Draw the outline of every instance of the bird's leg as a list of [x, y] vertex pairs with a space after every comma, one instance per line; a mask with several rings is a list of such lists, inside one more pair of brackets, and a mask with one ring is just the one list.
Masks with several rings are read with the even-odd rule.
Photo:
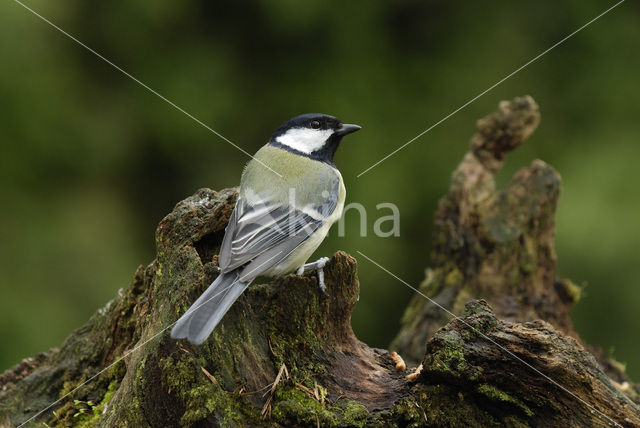
[[326, 296], [326, 286], [324, 280], [324, 273], [323, 269], [330, 259], [327, 257], [323, 257], [314, 262], [305, 264], [298, 269], [297, 274], [302, 275], [305, 271], [315, 270], [318, 276], [318, 281], [321, 289]]

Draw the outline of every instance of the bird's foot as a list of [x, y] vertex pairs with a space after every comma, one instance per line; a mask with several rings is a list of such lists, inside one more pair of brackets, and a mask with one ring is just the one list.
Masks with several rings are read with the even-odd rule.
[[314, 262], [305, 264], [298, 269], [297, 274], [300, 275], [307, 271], [315, 270], [318, 276], [319, 285], [324, 294], [327, 295], [326, 289], [326, 285], [324, 281], [324, 273], [323, 269], [330, 260], [328, 257], [323, 257]]

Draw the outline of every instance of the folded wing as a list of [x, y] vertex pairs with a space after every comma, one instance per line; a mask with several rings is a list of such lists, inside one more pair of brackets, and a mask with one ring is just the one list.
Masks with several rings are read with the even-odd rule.
[[219, 254], [219, 265], [223, 273], [245, 266], [241, 275], [243, 281], [251, 280], [286, 258], [296, 248], [324, 224], [327, 218], [337, 207], [337, 188], [326, 191], [328, 197], [319, 205], [299, 208], [289, 203], [285, 204], [274, 202], [275, 198], [266, 197], [255, 200], [250, 204], [240, 196], [231, 216]]

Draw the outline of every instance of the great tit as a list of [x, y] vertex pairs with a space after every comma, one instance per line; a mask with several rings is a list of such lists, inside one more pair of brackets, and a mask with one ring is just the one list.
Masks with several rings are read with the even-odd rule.
[[300, 274], [306, 270], [317, 270], [320, 287], [325, 291], [323, 268], [328, 259], [322, 258], [313, 263], [305, 264], [326, 236], [332, 224], [341, 217], [346, 193], [342, 177], [332, 159], [343, 137], [360, 129], [358, 125], [342, 123], [337, 117], [313, 113], [297, 116], [283, 123], [274, 133], [267, 144], [258, 151], [243, 171], [238, 199], [226, 228], [218, 259], [220, 274], [175, 324], [170, 335], [175, 339], [185, 338], [198, 345], [205, 341], [231, 306], [257, 276], [278, 277], [296, 271]]

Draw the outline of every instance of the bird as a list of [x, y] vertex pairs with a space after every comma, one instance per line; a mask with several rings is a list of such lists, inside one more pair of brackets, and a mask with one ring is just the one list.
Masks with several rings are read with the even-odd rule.
[[330, 228], [342, 215], [346, 194], [343, 178], [333, 160], [334, 155], [344, 136], [360, 130], [360, 125], [344, 123], [334, 116], [318, 113], [309, 113], [294, 117], [285, 122], [276, 130], [268, 141], [247, 164], [242, 173], [238, 198], [229, 220], [218, 256], [219, 275], [173, 326], [171, 333], [172, 339], [186, 339], [194, 345], [200, 345], [207, 339], [230, 308], [256, 277], [262, 276], [276, 278], [292, 273], [302, 274], [306, 271], [316, 271], [320, 288], [326, 294], [323, 268], [330, 259], [323, 257], [314, 262], [306, 263], [326, 236]]

